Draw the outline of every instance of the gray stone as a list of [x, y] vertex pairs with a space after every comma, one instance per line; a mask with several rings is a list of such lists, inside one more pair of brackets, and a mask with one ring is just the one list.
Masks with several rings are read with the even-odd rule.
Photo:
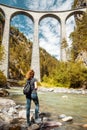
[[74, 119], [70, 116], [66, 117], [61, 119], [66, 122], [68, 121], [72, 121]]
[[35, 123], [39, 124], [43, 122], [42, 121], [41, 118], [37, 118], [39, 119], [35, 119]]
[[38, 124], [34, 124], [31, 126], [32, 130], [38, 130], [39, 129], [39, 125]]
[[5, 97], [9, 95], [9, 92], [5, 89], [1, 88], [0, 91], [0, 97]]
[[21, 126], [17, 124], [13, 125], [11, 125], [9, 126], [9, 130], [21, 130]]
[[57, 117], [60, 119], [65, 118], [67, 116], [64, 114], [62, 114]]
[[10, 99], [5, 99], [1, 97], [0, 98], [0, 106], [15, 106], [16, 105], [14, 101]]

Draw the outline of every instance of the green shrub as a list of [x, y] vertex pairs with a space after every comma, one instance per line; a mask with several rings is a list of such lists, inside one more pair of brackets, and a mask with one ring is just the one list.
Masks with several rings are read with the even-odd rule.
[[[19, 81], [18, 84], [20, 86], [24, 86], [26, 82], [26, 78], [24, 78], [24, 79]], [[37, 86], [41, 86], [41, 82], [37, 82]]]
[[5, 87], [7, 84], [7, 80], [3, 73], [3, 72], [0, 71], [0, 87]]
[[86, 81], [87, 81], [87, 68], [83, 66], [81, 62], [76, 62], [78, 63], [73, 62], [69, 62], [65, 63], [64, 62], [60, 62], [60, 63], [56, 69], [55, 68], [51, 75], [47, 77], [48, 76], [44, 76], [43, 81], [49, 84], [52, 84], [52, 86], [65, 87], [72, 88], [70, 87], [74, 88], [78, 88], [82, 87], [83, 82]]
[[0, 46], [0, 61], [3, 61], [4, 57], [4, 48], [1, 44]]
[[70, 86], [68, 87], [72, 87], [77, 88], [81, 87], [81, 86], [84, 80], [85, 81], [86, 80], [85, 73], [83, 71], [84, 68], [86, 71], [86, 68], [82, 66], [83, 65], [79, 62], [76, 63], [71, 63], [70, 66], [71, 64], [69, 72], [69, 78]]

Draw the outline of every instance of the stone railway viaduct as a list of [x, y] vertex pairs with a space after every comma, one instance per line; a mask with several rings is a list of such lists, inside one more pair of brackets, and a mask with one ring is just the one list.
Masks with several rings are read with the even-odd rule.
[[[3, 72], [4, 71], [5, 76], [8, 78], [9, 76], [8, 72], [9, 66], [9, 39], [10, 23], [11, 19], [15, 16], [19, 14], [23, 14], [29, 17], [33, 21], [34, 25], [34, 36], [32, 52], [31, 64], [31, 68], [34, 69], [35, 73], [35, 75], [39, 82], [41, 80], [40, 77], [40, 64], [39, 60], [40, 62], [39, 55], [39, 49], [38, 32], [39, 22], [44, 18], [48, 17], [52, 17], [58, 20], [60, 24], [61, 28], [61, 41], [60, 41], [62, 44], [62, 41], [65, 37], [66, 39], [66, 32], [65, 28], [66, 20], [71, 16], [75, 14], [83, 14], [81, 13], [86, 12], [87, 8], [81, 8], [72, 10], [64, 11], [34, 11], [22, 9], [17, 8], [13, 7], [5, 6], [7, 5], [0, 4], [0, 12], [2, 12], [5, 17], [4, 31], [3, 34], [2, 45], [4, 46], [5, 50], [5, 58], [2, 64], [1, 66], [0, 64], [0, 68]], [[61, 60], [65, 61], [63, 49], [61, 47]]]

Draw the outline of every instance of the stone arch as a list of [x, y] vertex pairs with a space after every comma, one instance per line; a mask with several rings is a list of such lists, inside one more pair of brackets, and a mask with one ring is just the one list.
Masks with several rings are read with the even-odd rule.
[[28, 16], [34, 23], [34, 19], [32, 15], [24, 11], [17, 11], [15, 12], [11, 15], [10, 20], [15, 16], [18, 15], [22, 14], [23, 15]]
[[[47, 14], [43, 14], [40, 18], [38, 24], [40, 24], [41, 20], [44, 20], [46, 18], [52, 18], [58, 21], [61, 27], [61, 21], [60, 17], [55, 14], [49, 13], [45, 13]], [[60, 28], [60, 32], [61, 34], [61, 30]]]
[[0, 6], [0, 11], [5, 17], [5, 13], [1, 7]]
[[57, 15], [53, 14], [47, 14], [43, 15], [41, 18], [40, 16], [39, 22], [40, 24], [40, 22], [43, 18], [50, 17], [57, 19], [59, 22], [60, 24], [61, 22], [61, 20]]
[[68, 18], [75, 14], [75, 15], [78, 14], [84, 14], [85, 12], [86, 11], [81, 11], [77, 10], [79, 11], [74, 11], [72, 12], [66, 17], [65, 22], [66, 22]]

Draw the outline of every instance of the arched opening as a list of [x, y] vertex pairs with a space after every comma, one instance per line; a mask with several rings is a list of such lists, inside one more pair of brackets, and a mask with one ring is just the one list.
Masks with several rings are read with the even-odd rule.
[[60, 60], [60, 25], [59, 21], [60, 22], [58, 18], [55, 15], [55, 17], [51, 14], [52, 15], [47, 15], [43, 16], [40, 20], [39, 27], [39, 38], [40, 54], [40, 66], [41, 78], [43, 82], [44, 78], [49, 76], [51, 72], [52, 72], [58, 63], [58, 60]]
[[0, 9], [0, 45], [2, 42], [3, 35], [4, 27], [5, 19], [5, 15], [3, 11]]
[[9, 38], [10, 43], [10, 47], [9, 62], [9, 78], [14, 79], [23, 79], [26, 73], [30, 67], [31, 65], [31, 57], [32, 51], [33, 35], [33, 20], [28, 14], [22, 13], [21, 12], [17, 14], [16, 13], [11, 17], [10, 28], [10, 40]]

